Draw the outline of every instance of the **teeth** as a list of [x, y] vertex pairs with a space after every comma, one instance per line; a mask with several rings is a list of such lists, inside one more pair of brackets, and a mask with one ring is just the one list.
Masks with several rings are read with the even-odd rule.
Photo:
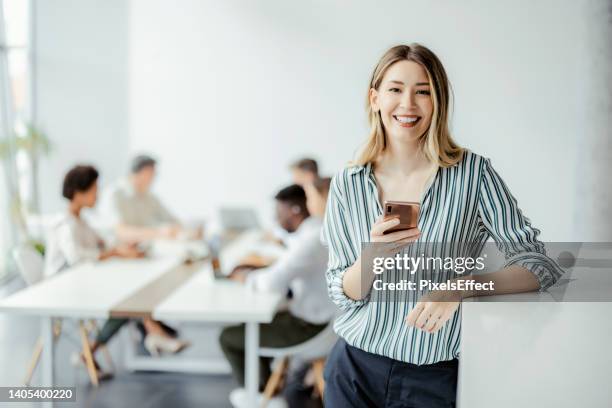
[[396, 119], [402, 123], [412, 123], [416, 121], [417, 121], [418, 118], [415, 117], [415, 118], [404, 117], [396, 116]]

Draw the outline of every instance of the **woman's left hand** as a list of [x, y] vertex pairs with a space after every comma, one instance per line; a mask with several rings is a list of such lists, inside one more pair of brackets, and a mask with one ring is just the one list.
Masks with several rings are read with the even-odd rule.
[[413, 326], [429, 333], [435, 333], [447, 322], [458, 308], [462, 298], [461, 293], [457, 291], [435, 291], [427, 294], [419, 300], [413, 310], [411, 310], [405, 320], [408, 325]]

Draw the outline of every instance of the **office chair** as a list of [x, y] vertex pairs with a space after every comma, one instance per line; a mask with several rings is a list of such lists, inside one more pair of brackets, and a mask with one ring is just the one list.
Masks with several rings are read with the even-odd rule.
[[[32, 245], [26, 244], [21, 244], [12, 250], [12, 255], [20, 274], [29, 287], [43, 280], [44, 276], [44, 258]], [[33, 375], [40, 359], [43, 347], [43, 340], [40, 336], [37, 341], [29, 363], [24, 381], [25, 386], [29, 386]], [[79, 322], [79, 330], [82, 343], [85, 351], [89, 344], [87, 340], [89, 331], [97, 331], [97, 326], [95, 321], [91, 320], [88, 328], [83, 322]], [[62, 329], [62, 319], [54, 320], [53, 331], [53, 341], [57, 340], [61, 333]], [[91, 380], [94, 385], [98, 385], [98, 379], [94, 368], [92, 373], [93, 360], [90, 365], [88, 360], [88, 372]], [[100, 347], [111, 367], [114, 367], [109, 352], [105, 347]], [[92, 353], [84, 353], [87, 355]]]
[[259, 356], [274, 358], [274, 369], [264, 389], [263, 398], [261, 407], [265, 408], [279, 386], [288, 366], [288, 358], [299, 356], [301, 359], [311, 361], [315, 382], [315, 388], [322, 399], [324, 388], [323, 371], [326, 359], [326, 357], [338, 338], [333, 329], [333, 319], [322, 331], [312, 338], [294, 346], [282, 348], [259, 348]]

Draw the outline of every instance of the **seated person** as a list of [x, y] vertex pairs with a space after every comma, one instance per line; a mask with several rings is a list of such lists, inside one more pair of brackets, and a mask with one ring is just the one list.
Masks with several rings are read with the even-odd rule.
[[[85, 261], [99, 261], [112, 257], [133, 258], [142, 257], [143, 253], [137, 249], [135, 245], [124, 244], [113, 248], [107, 248], [104, 242], [100, 237], [87, 223], [81, 216], [81, 211], [85, 208], [92, 208], [96, 205], [98, 186], [97, 182], [98, 172], [93, 166], [76, 166], [67, 173], [64, 179], [62, 192], [64, 197], [69, 200], [68, 210], [63, 218], [54, 225], [48, 239], [48, 247], [45, 257], [45, 275], [50, 276], [78, 263]], [[184, 343], [170, 337], [156, 321], [146, 317], [143, 322], [147, 335], [145, 345], [151, 350], [163, 349], [169, 351], [175, 351], [184, 347]], [[95, 340], [91, 345], [92, 353], [111, 338], [128, 319], [108, 319]], [[100, 367], [95, 363], [96, 369]]]
[[68, 211], [53, 225], [48, 238], [48, 244], [45, 256], [45, 276], [49, 277], [78, 262], [103, 260], [114, 256], [129, 258], [135, 258], [143, 255], [135, 246], [126, 244], [111, 248], [106, 248], [103, 240], [87, 223], [81, 216], [81, 209], [94, 207], [97, 200], [97, 187], [98, 171], [91, 166], [76, 166], [66, 174], [63, 185], [63, 196], [69, 200]]
[[[278, 312], [271, 323], [260, 325], [260, 347], [286, 347], [299, 344], [313, 337], [325, 328], [334, 315], [335, 307], [328, 298], [324, 276], [328, 257], [326, 248], [322, 245], [319, 238], [322, 221], [322, 211], [317, 210], [321, 215], [310, 217], [306, 205], [306, 197], [304, 191], [300, 186], [292, 185], [280, 191], [276, 196], [276, 216], [280, 225], [294, 236], [289, 242], [287, 251], [271, 266], [247, 272], [242, 269], [230, 277], [235, 280], [242, 281], [259, 291], [276, 291], [284, 296], [290, 288], [293, 294], [289, 306], [289, 310]], [[233, 374], [240, 386], [244, 386], [245, 325], [224, 328], [220, 337], [221, 348], [231, 364]], [[270, 375], [270, 359], [263, 357], [260, 361], [260, 381], [263, 386]]]
[[[313, 373], [310, 372], [311, 366], [310, 362], [305, 362], [300, 366], [295, 367], [286, 379], [282, 394], [289, 407], [294, 408], [307, 407], [311, 408], [318, 407], [322, 407], [321, 396], [314, 393], [314, 380]], [[332, 178], [326, 177], [324, 178], [317, 178], [313, 183], [307, 184], [304, 187], [307, 199], [307, 208], [312, 217], [324, 218], [329, 190]]]
[[318, 167], [318, 163], [314, 159], [308, 158], [303, 158], [293, 163], [290, 168], [292, 174], [292, 178], [294, 183], [303, 187], [308, 184], [312, 183], [319, 178]]
[[[317, 162], [313, 159], [309, 158], [303, 158], [292, 163], [290, 167], [293, 183], [302, 187], [303, 189], [307, 185], [312, 183], [319, 178]], [[277, 243], [281, 245], [286, 245], [286, 241], [291, 238], [284, 230], [275, 228], [274, 230], [269, 231], [264, 235], [264, 239], [271, 242]]]
[[132, 162], [130, 175], [124, 179], [118, 181], [106, 191], [103, 198], [102, 211], [104, 222], [110, 224], [116, 235], [120, 240], [142, 242], [157, 239], [172, 239], [181, 237], [192, 238], [200, 238], [202, 234], [201, 228], [191, 231], [181, 226], [177, 218], [169, 212], [159, 199], [151, 191], [151, 187], [154, 181], [156, 173], [156, 160], [146, 155], [141, 155], [134, 158]]

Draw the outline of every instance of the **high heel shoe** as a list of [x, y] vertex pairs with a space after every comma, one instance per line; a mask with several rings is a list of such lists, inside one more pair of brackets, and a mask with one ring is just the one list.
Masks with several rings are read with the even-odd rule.
[[191, 344], [185, 341], [179, 340], [173, 338], [167, 337], [157, 334], [148, 334], [144, 340], [144, 345], [148, 352], [153, 356], [159, 357], [161, 352], [166, 352], [170, 353], [175, 354], [183, 350]]

